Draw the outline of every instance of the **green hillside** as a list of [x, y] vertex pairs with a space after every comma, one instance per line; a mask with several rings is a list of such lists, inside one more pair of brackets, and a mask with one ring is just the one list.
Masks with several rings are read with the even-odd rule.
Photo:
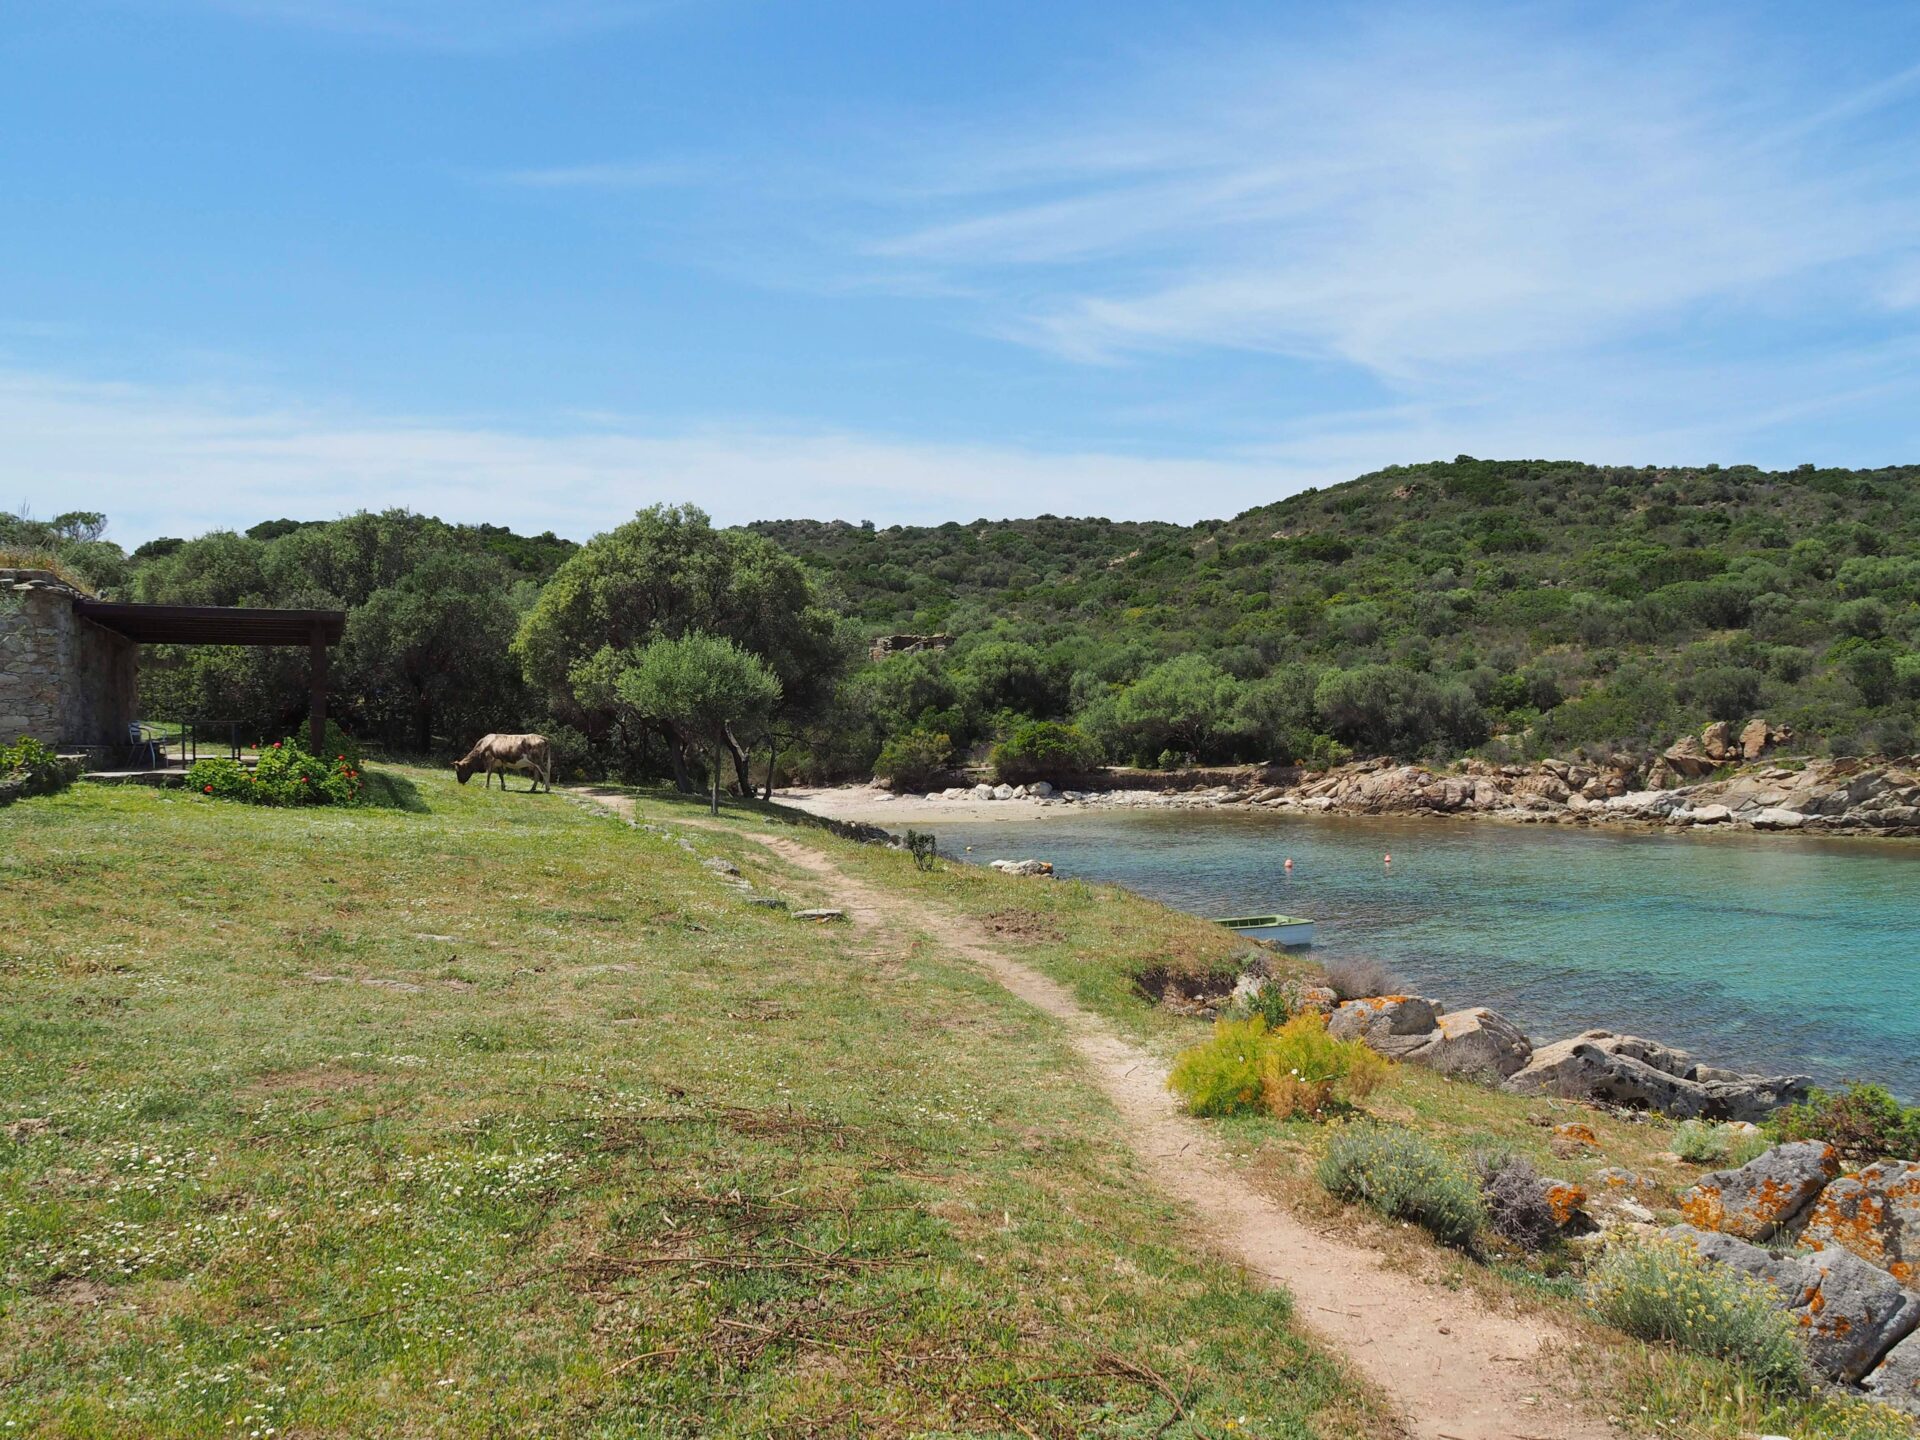
[[[1394, 755], [1432, 759], [1647, 752], [1710, 720], [1765, 715], [1815, 751], [1910, 753], [1920, 748], [1920, 470], [1639, 469], [1467, 458], [1395, 468], [1196, 526], [1054, 517], [905, 528], [794, 520], [718, 530], [692, 507], [654, 507], [584, 546], [482, 523], [450, 524], [400, 511], [148, 542], [129, 555], [103, 537], [105, 517], [77, 511], [44, 523], [0, 515], [0, 553], [58, 564], [109, 594], [182, 603], [340, 606], [351, 618], [335, 670], [334, 713], [361, 734], [406, 751], [462, 747], [485, 730], [541, 729], [556, 736], [565, 766], [590, 773], [697, 778], [712, 747], [623, 698], [620, 677], [652, 641], [703, 629], [727, 637], [770, 664], [782, 691], [777, 711], [735, 724], [727, 744], [733, 773], [836, 780], [881, 772], [912, 785], [997, 747], [1008, 772], [1060, 773], [1106, 761], [1156, 765]], [[146, 710], [271, 737], [298, 723], [303, 656], [194, 649], [148, 656]], [[869, 659], [877, 636], [934, 635], [929, 647]]]
[[[884, 529], [781, 521], [753, 526], [822, 571], [848, 611], [877, 632], [951, 631], [956, 643], [939, 657], [899, 656], [869, 670], [865, 682], [883, 729], [920, 721], [966, 743], [1004, 726], [1001, 709], [1077, 720], [1114, 757], [1154, 762], [1163, 751], [1211, 760], [1285, 757], [1329, 736], [1356, 749], [1441, 754], [1486, 745], [1527, 753], [1655, 744], [1706, 721], [1764, 712], [1821, 747], [1901, 751], [1916, 748], [1920, 629], [1920, 466], [1872, 470], [1641, 469], [1465, 458], [1394, 468], [1191, 528], [1059, 519]], [[1004, 682], [1010, 642], [1032, 670], [1015, 695]]]

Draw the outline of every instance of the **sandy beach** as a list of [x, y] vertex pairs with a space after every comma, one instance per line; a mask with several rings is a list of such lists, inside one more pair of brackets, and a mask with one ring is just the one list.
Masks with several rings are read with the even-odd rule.
[[776, 801], [821, 817], [893, 827], [900, 827], [937, 821], [1058, 819], [1079, 811], [1097, 808], [1073, 802], [1027, 798], [996, 800], [930, 798], [917, 794], [899, 795], [875, 785], [779, 789], [773, 794]]

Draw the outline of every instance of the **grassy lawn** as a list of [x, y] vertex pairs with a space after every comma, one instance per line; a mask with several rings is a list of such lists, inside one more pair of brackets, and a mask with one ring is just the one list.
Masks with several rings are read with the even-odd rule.
[[[1648, 1434], [1738, 1440], [1765, 1433], [1811, 1440], [1889, 1440], [1920, 1435], [1920, 1427], [1880, 1407], [1842, 1400], [1768, 1400], [1729, 1367], [1638, 1343], [1587, 1319], [1577, 1301], [1578, 1279], [1562, 1254], [1523, 1264], [1505, 1257], [1484, 1265], [1436, 1245], [1414, 1230], [1335, 1203], [1311, 1178], [1328, 1135], [1328, 1126], [1253, 1117], [1218, 1121], [1249, 1177], [1297, 1210], [1391, 1252], [1397, 1265], [1443, 1286], [1474, 1289], [1495, 1304], [1540, 1312], [1590, 1341], [1586, 1385], [1602, 1412], [1628, 1418]], [[871, 880], [921, 892], [986, 924], [1008, 951], [1073, 988], [1080, 1002], [1166, 1057], [1206, 1036], [1208, 1022], [1173, 1014], [1145, 998], [1132, 976], [1158, 965], [1186, 970], [1235, 969], [1244, 944], [1218, 927], [1106, 885], [1004, 877], [981, 867], [944, 861], [934, 874], [918, 875], [905, 854], [833, 841], [839, 863]], [[1463, 1160], [1486, 1148], [1528, 1155], [1540, 1170], [1601, 1191], [1597, 1171], [1622, 1166], [1656, 1183], [1642, 1199], [1663, 1223], [1679, 1223], [1678, 1198], [1707, 1167], [1678, 1162], [1670, 1153], [1674, 1124], [1658, 1116], [1613, 1116], [1565, 1101], [1512, 1096], [1412, 1066], [1394, 1066], [1391, 1083], [1366, 1104], [1370, 1116], [1424, 1132]], [[1592, 1128], [1599, 1148], [1569, 1156], [1553, 1154], [1554, 1126], [1575, 1120]], [[1045, 856], [1044, 838], [1037, 836], [1030, 852]], [[1297, 955], [1277, 964], [1311, 968]]]
[[[448, 773], [380, 767], [373, 808], [286, 812], [225, 805], [181, 792], [82, 787], [0, 812], [0, 1398], [0, 1436], [1236, 1435], [1329, 1438], [1387, 1433], [1377, 1411], [1293, 1329], [1287, 1301], [1196, 1253], [1133, 1170], [1114, 1121], [1049, 1024], [915, 936], [872, 947], [757, 905], [702, 862], [728, 856], [759, 892], [824, 900], [752, 847], [725, 835], [650, 833], [561, 798], [457, 788]], [[839, 857], [969, 906], [1023, 916], [1065, 906], [1031, 953], [1057, 967], [1073, 933], [1097, 956], [1082, 987], [1152, 938], [1142, 923], [1201, 933], [1167, 912], [1072, 887], [994, 886], [961, 871], [919, 880], [896, 857], [835, 844]], [[1129, 1023], [1163, 1023], [1138, 1004]]]

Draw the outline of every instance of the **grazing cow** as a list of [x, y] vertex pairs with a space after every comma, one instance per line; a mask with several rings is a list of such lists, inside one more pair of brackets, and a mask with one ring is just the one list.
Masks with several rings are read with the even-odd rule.
[[547, 737], [537, 734], [489, 734], [482, 737], [465, 756], [453, 764], [460, 784], [464, 785], [477, 769], [486, 772], [488, 788], [494, 775], [499, 773], [504, 791], [506, 773], [510, 771], [530, 772], [532, 779], [530, 790], [537, 791], [543, 781], [551, 793], [552, 747]]

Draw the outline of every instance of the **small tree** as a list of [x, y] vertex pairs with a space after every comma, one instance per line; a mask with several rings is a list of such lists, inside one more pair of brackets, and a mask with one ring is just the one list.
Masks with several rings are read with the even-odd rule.
[[621, 700], [639, 714], [669, 725], [708, 748], [710, 756], [710, 810], [718, 815], [722, 758], [728, 751], [729, 726], [763, 723], [780, 698], [781, 684], [764, 662], [726, 639], [698, 632], [677, 639], [659, 640], [641, 648], [615, 682]]

